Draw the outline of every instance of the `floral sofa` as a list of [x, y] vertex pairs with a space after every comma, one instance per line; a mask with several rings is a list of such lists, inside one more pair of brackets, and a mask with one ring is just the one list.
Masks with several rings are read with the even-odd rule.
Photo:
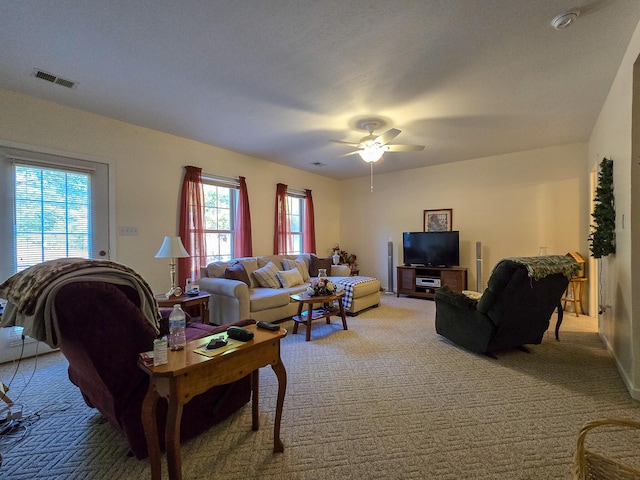
[[347, 313], [354, 315], [366, 308], [377, 306], [380, 300], [380, 282], [376, 278], [359, 276], [351, 277], [349, 267], [345, 265], [332, 265], [331, 258], [319, 258], [312, 254], [274, 255], [240, 258], [224, 262], [214, 262], [201, 269], [199, 288], [211, 294], [209, 307], [211, 324], [225, 324], [248, 318], [273, 322], [291, 317], [297, 313], [298, 304], [291, 301], [290, 295], [304, 292], [312, 278], [317, 277], [319, 268], [326, 269], [330, 280], [345, 287], [346, 294], [343, 302]]

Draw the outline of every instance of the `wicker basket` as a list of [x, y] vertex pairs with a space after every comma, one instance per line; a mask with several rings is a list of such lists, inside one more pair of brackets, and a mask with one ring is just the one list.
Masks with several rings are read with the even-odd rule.
[[640, 470], [632, 466], [589, 450], [585, 446], [585, 439], [588, 432], [596, 427], [607, 426], [627, 427], [640, 430], [640, 422], [627, 420], [611, 419], [603, 419], [589, 422], [585, 424], [578, 435], [576, 452], [574, 458], [573, 470], [574, 474], [574, 480], [640, 480]]

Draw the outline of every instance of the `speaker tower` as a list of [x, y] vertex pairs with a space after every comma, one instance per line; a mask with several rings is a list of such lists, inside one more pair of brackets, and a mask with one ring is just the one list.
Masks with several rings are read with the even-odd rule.
[[477, 282], [476, 289], [477, 292], [483, 292], [482, 277], [482, 247], [481, 242], [477, 241], [476, 244], [476, 270], [477, 268], [476, 277]]
[[394, 294], [393, 267], [393, 243], [390, 239], [388, 242], [388, 281], [387, 283], [388, 287], [385, 293], [390, 294]]

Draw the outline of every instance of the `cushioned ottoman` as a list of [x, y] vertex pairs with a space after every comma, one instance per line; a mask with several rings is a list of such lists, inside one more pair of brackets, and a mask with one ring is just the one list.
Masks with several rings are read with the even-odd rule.
[[343, 301], [347, 313], [351, 315], [356, 315], [363, 310], [372, 307], [378, 307], [380, 300], [380, 284], [379, 280], [373, 277], [356, 276], [352, 277], [345, 277], [335, 281], [345, 286], [346, 294]]

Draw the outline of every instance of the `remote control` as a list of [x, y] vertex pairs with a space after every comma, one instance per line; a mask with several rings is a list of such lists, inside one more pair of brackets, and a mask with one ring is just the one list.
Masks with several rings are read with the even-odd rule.
[[258, 321], [257, 323], [257, 327], [273, 331], [276, 331], [280, 329], [279, 325], [278, 325], [274, 323], [262, 321]]
[[206, 349], [209, 350], [220, 348], [227, 345], [228, 342], [225, 339], [221, 338], [214, 338], [207, 344]]

